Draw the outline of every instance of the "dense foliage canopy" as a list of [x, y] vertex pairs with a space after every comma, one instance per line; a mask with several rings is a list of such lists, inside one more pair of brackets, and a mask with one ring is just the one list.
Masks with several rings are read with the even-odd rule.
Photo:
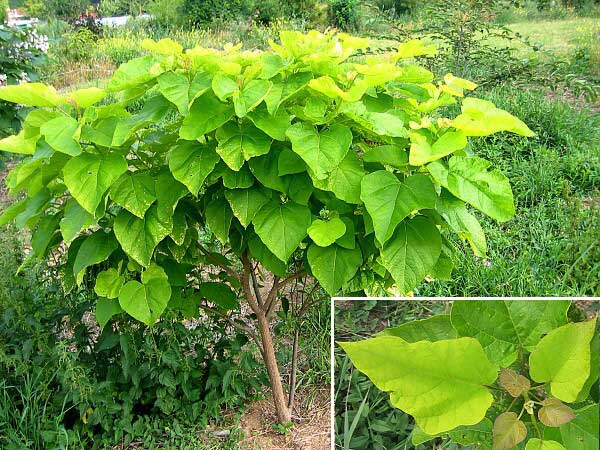
[[[507, 178], [487, 161], [469, 153], [468, 138], [504, 131], [532, 135], [526, 124], [490, 103], [473, 97], [462, 100], [462, 113], [454, 118], [444, 116], [447, 109], [476, 85], [449, 74], [435, 84], [433, 74], [415, 62], [415, 57], [431, 55], [436, 50], [420, 41], [408, 41], [392, 52], [370, 52], [379, 43], [342, 34], [281, 32], [281, 43], [271, 42], [272, 51], [243, 51], [240, 46], [226, 45], [223, 50], [196, 48], [185, 50], [170, 39], [142, 43], [149, 53], [119, 67], [105, 89], [87, 88], [64, 94], [40, 83], [25, 83], [0, 89], [0, 99], [36, 107], [26, 118], [21, 132], [0, 141], [0, 150], [28, 155], [6, 178], [12, 193], [26, 192], [27, 196], [4, 211], [0, 223], [12, 220], [33, 230], [32, 257], [41, 258], [64, 243], [69, 247], [63, 266], [66, 284], [81, 282], [87, 269], [104, 261], [105, 270], [97, 274], [98, 318], [103, 323], [122, 310], [151, 326], [167, 306], [190, 305], [205, 297], [225, 310], [236, 307], [240, 285], [234, 269], [252, 259], [280, 278], [306, 271], [313, 275], [328, 293], [393, 289], [406, 295], [426, 277], [449, 277], [454, 249], [442, 235], [447, 229], [467, 240], [478, 257], [486, 254], [485, 234], [467, 204], [498, 221], [506, 221], [514, 215], [513, 197]], [[204, 270], [209, 263], [224, 268], [220, 273]]]

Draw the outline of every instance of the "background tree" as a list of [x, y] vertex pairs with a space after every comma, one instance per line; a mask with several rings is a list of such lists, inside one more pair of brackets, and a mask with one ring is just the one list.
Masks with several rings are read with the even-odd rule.
[[85, 0], [46, 0], [42, 1], [36, 0], [25, 0], [24, 6], [29, 16], [44, 19], [52, 18], [54, 19], [71, 20], [81, 16], [89, 5], [89, 1]]
[[0, 24], [4, 23], [7, 20], [8, 16], [8, 11], [7, 11], [9, 7], [8, 0], [0, 0]]

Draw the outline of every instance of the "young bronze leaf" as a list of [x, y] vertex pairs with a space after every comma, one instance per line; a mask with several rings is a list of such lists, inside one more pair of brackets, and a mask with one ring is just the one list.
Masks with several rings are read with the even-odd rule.
[[558, 427], [567, 423], [574, 419], [576, 416], [572, 409], [556, 398], [547, 398], [542, 403], [542, 407], [538, 412], [538, 417], [543, 424], [550, 427]]
[[462, 425], [473, 425], [480, 422], [493, 401], [493, 397], [486, 387], [497, 379], [497, 367], [488, 360], [479, 342], [471, 338], [461, 338], [433, 342], [424, 341], [409, 343], [398, 337], [392, 336], [381, 336], [358, 342], [339, 343], [358, 370], [366, 374], [379, 389], [390, 393], [391, 404], [414, 416], [417, 423], [425, 433], [432, 435], [448, 431]]
[[502, 368], [499, 377], [499, 384], [513, 397], [518, 397], [529, 390], [531, 386], [530, 382], [527, 378], [513, 370], [512, 369]]
[[525, 425], [518, 417], [516, 413], [512, 412], [507, 412], [499, 415], [494, 422], [493, 431], [493, 450], [507, 450], [511, 449], [524, 440], [527, 434], [527, 430]]

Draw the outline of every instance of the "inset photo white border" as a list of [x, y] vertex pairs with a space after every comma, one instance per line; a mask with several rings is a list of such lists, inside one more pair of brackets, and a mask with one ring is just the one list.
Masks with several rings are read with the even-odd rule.
[[[336, 384], [335, 361], [335, 338], [336, 334], [335, 321], [335, 312], [336, 302], [347, 302], [352, 301], [356, 302], [367, 301], [383, 301], [390, 302], [394, 301], [427, 302], [451, 302], [463, 300], [472, 301], [503, 301], [507, 300], [520, 301], [575, 301], [600, 302], [600, 297], [332, 297], [330, 301], [330, 328], [331, 332], [330, 341], [330, 376], [331, 380], [330, 387], [330, 415], [331, 419], [330, 432], [331, 450], [340, 450], [342, 447], [336, 447], [336, 437], [335, 420], [336, 416], [335, 401]], [[600, 317], [600, 312], [596, 314], [596, 318]], [[596, 333], [598, 333], [598, 323], [596, 326]]]

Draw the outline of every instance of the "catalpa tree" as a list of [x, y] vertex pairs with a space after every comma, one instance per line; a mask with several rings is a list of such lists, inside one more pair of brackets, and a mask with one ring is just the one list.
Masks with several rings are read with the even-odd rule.
[[[244, 51], [228, 44], [223, 50], [196, 48], [185, 50], [170, 39], [142, 42], [148, 54], [121, 65], [104, 89], [88, 88], [61, 95], [52, 87], [34, 82], [0, 88], [0, 99], [35, 107], [26, 118], [21, 132], [0, 141], [0, 150], [28, 155], [9, 175], [6, 182], [14, 195], [24, 191], [27, 197], [6, 209], [0, 220], [32, 228], [32, 258], [44, 258], [60, 249], [63, 259], [63, 274], [66, 285], [81, 283], [86, 273], [94, 279], [98, 300], [96, 314], [101, 327], [123, 311], [151, 327], [167, 308], [212, 312], [244, 329], [257, 343], [266, 364], [280, 421], [290, 421], [270, 330], [281, 295], [293, 282], [310, 274], [330, 296], [342, 291], [374, 291], [374, 285], [408, 294], [426, 277], [449, 277], [454, 249], [442, 236], [446, 229], [467, 240], [478, 257], [486, 255], [484, 232], [467, 205], [503, 222], [515, 214], [509, 181], [487, 161], [469, 154], [467, 138], [503, 131], [532, 135], [526, 124], [490, 103], [473, 97], [462, 100], [462, 113], [454, 118], [443, 117], [441, 108], [455, 103], [475, 84], [448, 74], [436, 85], [433, 74], [415, 63], [415, 57], [432, 55], [435, 49], [416, 40], [401, 44], [398, 49], [369, 56], [370, 40], [339, 34], [283, 32], [270, 51]], [[304, 312], [311, 303], [308, 299], [297, 311]]]

